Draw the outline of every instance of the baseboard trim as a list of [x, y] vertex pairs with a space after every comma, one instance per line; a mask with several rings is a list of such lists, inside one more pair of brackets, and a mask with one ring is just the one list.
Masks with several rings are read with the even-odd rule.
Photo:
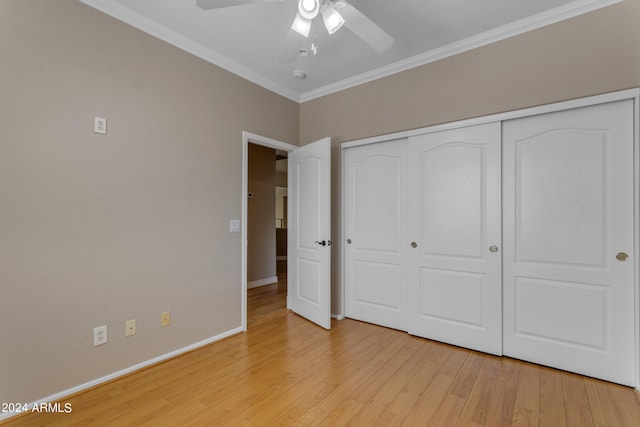
[[335, 314], [331, 314], [331, 317], [337, 320], [344, 320], [345, 318], [345, 316], [340, 314], [341, 315]]
[[[195, 343], [179, 349], [129, 367], [74, 387], [29, 403], [27, 413], [31, 413], [32, 408], [36, 405], [58, 401], [97, 386], [159, 363], [197, 349], [236, 334], [243, 332], [242, 326]], [[0, 413], [0, 421], [25, 413], [25, 411], [19, 412]]]
[[273, 276], [273, 277], [266, 278], [253, 281], [247, 283], [247, 288], [250, 289], [276, 283], [278, 282], [278, 278], [277, 276]]

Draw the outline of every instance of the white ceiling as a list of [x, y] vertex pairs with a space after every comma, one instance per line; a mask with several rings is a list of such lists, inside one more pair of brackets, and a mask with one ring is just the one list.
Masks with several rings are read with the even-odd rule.
[[[80, 0], [84, 3], [290, 99], [301, 102], [414, 67], [606, 6], [622, 0], [368, 0], [348, 0], [351, 4], [371, 19], [395, 39], [393, 47], [381, 53], [375, 51], [345, 27], [329, 36], [320, 20], [315, 20], [312, 33], [318, 46], [317, 56], [299, 57], [293, 64], [283, 64], [278, 60], [297, 9], [297, 0], [287, 0], [259, 3], [205, 11], [198, 7], [195, 0]], [[304, 80], [293, 79], [295, 69], [303, 70], [307, 76]]]

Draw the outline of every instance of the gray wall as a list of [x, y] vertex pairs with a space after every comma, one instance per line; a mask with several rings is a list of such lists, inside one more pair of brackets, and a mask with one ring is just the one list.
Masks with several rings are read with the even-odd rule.
[[247, 208], [247, 281], [249, 282], [271, 278], [276, 276], [276, 249], [275, 206], [276, 198], [275, 194], [276, 172], [276, 149], [252, 144], [248, 145], [248, 191], [254, 194], [248, 201]]
[[[36, 400], [241, 326], [241, 233], [229, 234], [229, 219], [241, 218], [242, 130], [297, 144], [299, 105], [160, 41], [73, 0], [1, 0], [0, 5], [0, 344], [0, 402], [27, 402]], [[109, 343], [93, 348], [92, 328], [104, 324], [109, 326]], [[93, 135], [93, 116], [108, 118], [108, 136]], [[138, 335], [124, 338], [125, 320], [137, 318]], [[160, 312], [172, 310], [172, 326], [160, 328]]]
[[[330, 135], [334, 145], [333, 154], [332, 219], [333, 241], [339, 242], [340, 218], [340, 144], [346, 141], [502, 112], [640, 86], [640, 0], [627, 0], [617, 4], [480, 48], [301, 104], [300, 111], [300, 140], [303, 145]], [[332, 250], [333, 313], [341, 313], [340, 273], [340, 245], [333, 245]]]
[[[640, 0], [626, 0], [619, 4], [370, 83], [298, 105], [142, 33], [73, 0], [1, 0], [0, 5], [0, 346], [0, 402], [33, 401], [240, 326], [240, 234], [229, 234], [229, 220], [241, 216], [241, 132], [245, 130], [293, 144], [334, 137], [333, 227], [336, 242], [340, 225], [339, 144], [343, 141], [640, 86]], [[340, 312], [339, 275], [340, 245], [334, 245], [334, 313]], [[105, 324], [109, 326], [109, 344], [93, 348], [92, 327]], [[93, 116], [108, 118], [108, 136], [93, 135]], [[138, 335], [124, 338], [124, 321], [138, 319]], [[162, 310], [172, 310], [172, 326], [161, 329], [159, 316]]]
[[303, 103], [300, 108], [300, 140], [303, 145], [329, 135], [340, 142], [496, 113], [640, 86], [640, 0], [627, 0], [574, 18], [365, 84]]

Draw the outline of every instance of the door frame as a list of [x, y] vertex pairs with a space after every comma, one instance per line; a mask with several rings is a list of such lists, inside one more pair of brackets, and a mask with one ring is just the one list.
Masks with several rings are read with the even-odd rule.
[[[248, 203], [248, 148], [249, 143], [284, 151], [289, 152], [300, 147], [294, 145], [245, 131], [242, 131], [242, 188], [241, 195], [242, 199], [241, 222], [241, 325], [242, 331], [247, 331], [247, 253], [248, 235], [247, 231]], [[287, 247], [287, 256], [290, 260], [290, 244]], [[290, 305], [289, 296], [287, 292], [287, 309]]]
[[[633, 115], [634, 119], [633, 144], [634, 156], [634, 175], [633, 179], [634, 197], [634, 249], [635, 253], [634, 266], [634, 318], [635, 336], [636, 384], [635, 388], [640, 391], [640, 245], [640, 88], [636, 88], [581, 98], [511, 111], [441, 124], [416, 129], [343, 142], [341, 146], [341, 157], [346, 149], [357, 146], [382, 142], [430, 133], [493, 122], [500, 122], [512, 119], [525, 117], [617, 101], [632, 99], [634, 107]], [[345, 287], [344, 251], [340, 258], [341, 269], [340, 276], [340, 284], [341, 306], [344, 307]], [[342, 192], [341, 225], [341, 246], [344, 241], [345, 206], [344, 195], [344, 179], [341, 183]], [[342, 176], [345, 176], [344, 163], [342, 169]]]

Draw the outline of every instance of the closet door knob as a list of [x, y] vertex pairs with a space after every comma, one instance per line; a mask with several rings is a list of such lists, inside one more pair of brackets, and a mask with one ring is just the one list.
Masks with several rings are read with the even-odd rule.
[[498, 251], [498, 247], [494, 245], [493, 245], [489, 247], [489, 251], [493, 253], [499, 252]]
[[417, 248], [417, 244], [414, 240], [412, 243], [411, 241], [411, 247], [413, 248]]
[[627, 261], [629, 257], [628, 254], [624, 253], [625, 252], [621, 252], [617, 254], [616, 257], [617, 260], [622, 262]]
[[351, 239], [347, 239], [346, 242], [347, 244], [351, 244], [352, 242], [352, 240]]

